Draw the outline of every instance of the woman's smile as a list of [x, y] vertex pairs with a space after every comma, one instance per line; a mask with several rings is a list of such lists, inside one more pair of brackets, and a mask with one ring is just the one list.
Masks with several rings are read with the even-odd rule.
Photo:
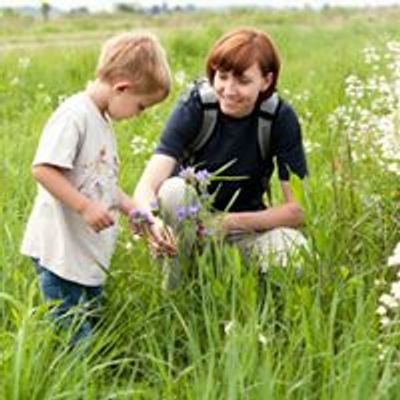
[[239, 118], [250, 114], [254, 108], [261, 92], [265, 91], [269, 85], [269, 80], [261, 74], [260, 68], [257, 64], [253, 64], [252, 66], [245, 70], [242, 74], [238, 76], [231, 71], [217, 71], [214, 78], [214, 87], [221, 109], [223, 113], [235, 118]]

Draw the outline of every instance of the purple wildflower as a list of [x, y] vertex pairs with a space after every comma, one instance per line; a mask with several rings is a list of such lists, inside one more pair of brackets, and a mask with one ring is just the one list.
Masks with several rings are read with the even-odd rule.
[[154, 200], [150, 202], [150, 206], [152, 210], [158, 210], [159, 208], [159, 201], [157, 198], [155, 199]]
[[182, 206], [177, 208], [176, 213], [176, 217], [179, 222], [181, 222], [186, 219], [193, 219], [198, 216], [198, 214], [201, 209], [201, 204], [199, 203], [194, 203], [188, 206]]
[[187, 217], [187, 208], [184, 206], [180, 206], [182, 207], [177, 208], [176, 213], [176, 217], [179, 222], [180, 222], [186, 219]]
[[197, 182], [200, 184], [208, 181], [211, 175], [206, 169], [202, 169], [202, 170], [197, 171], [195, 175]]
[[195, 182], [196, 178], [196, 176], [195, 169], [192, 167], [188, 167], [184, 169], [179, 173], [179, 176], [185, 180], [186, 182], [191, 183]]
[[191, 217], [196, 217], [199, 212], [201, 208], [201, 207], [200, 203], [196, 203], [191, 205], [188, 207], [188, 215]]

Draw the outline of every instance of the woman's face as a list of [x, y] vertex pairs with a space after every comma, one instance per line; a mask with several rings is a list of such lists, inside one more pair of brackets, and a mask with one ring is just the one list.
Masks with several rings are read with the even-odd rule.
[[260, 92], [266, 91], [272, 81], [272, 73], [263, 76], [258, 65], [255, 63], [244, 71], [242, 75], [238, 76], [234, 75], [232, 71], [221, 71], [217, 70], [215, 75], [213, 84], [220, 106], [222, 112], [227, 115], [236, 118], [244, 117], [252, 112], [259, 96]]

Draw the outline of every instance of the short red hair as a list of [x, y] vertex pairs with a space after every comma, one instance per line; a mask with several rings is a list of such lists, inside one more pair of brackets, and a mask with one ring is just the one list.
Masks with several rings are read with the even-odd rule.
[[279, 55], [275, 45], [270, 37], [266, 34], [253, 28], [242, 28], [227, 33], [214, 44], [208, 55], [206, 65], [206, 72], [210, 83], [213, 83], [216, 71], [232, 71], [234, 75], [239, 76], [255, 63], [258, 65], [263, 76], [271, 72], [273, 76], [272, 83], [266, 91], [259, 96], [265, 98], [269, 97], [275, 89], [277, 84], [281, 64]]

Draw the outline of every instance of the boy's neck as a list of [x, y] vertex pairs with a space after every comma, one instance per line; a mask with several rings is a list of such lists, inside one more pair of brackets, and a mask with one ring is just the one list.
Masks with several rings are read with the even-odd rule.
[[105, 117], [108, 106], [109, 91], [110, 89], [108, 85], [100, 80], [96, 79], [95, 81], [90, 82], [86, 88], [85, 92], [87, 93], [94, 103], [99, 110], [103, 117]]

